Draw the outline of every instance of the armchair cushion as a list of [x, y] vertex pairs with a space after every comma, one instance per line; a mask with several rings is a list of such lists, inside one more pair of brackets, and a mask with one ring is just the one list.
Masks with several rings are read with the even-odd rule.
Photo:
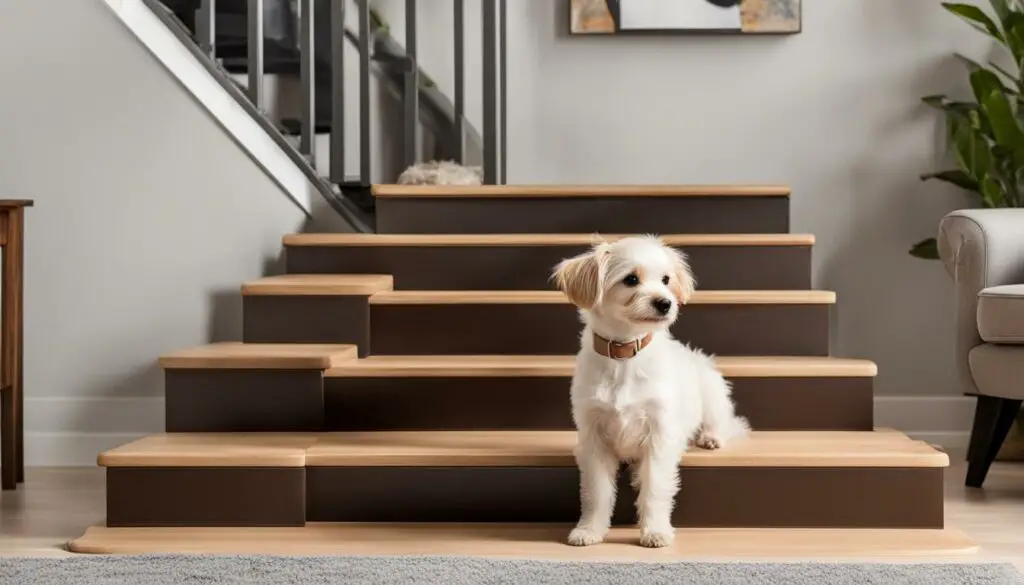
[[1024, 399], [1024, 386], [1021, 382], [1024, 378], [1024, 346], [1016, 345], [1003, 345], [983, 344], [972, 349], [969, 354], [969, 362], [974, 381], [978, 391], [981, 395], [1019, 400]]
[[980, 336], [985, 342], [999, 344], [1024, 344], [1024, 284], [987, 287], [981, 290], [978, 297], [977, 325]]

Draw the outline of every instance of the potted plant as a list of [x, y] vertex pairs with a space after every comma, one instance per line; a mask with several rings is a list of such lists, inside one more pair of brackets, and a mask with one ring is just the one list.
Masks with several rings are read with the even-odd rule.
[[[1024, 56], [1024, 6], [1022, 0], [989, 0], [995, 16], [990, 16], [977, 6], [971, 4], [944, 2], [942, 7], [996, 41], [1011, 59], [1014, 66], [1006, 69], [990, 61], [984, 65], [962, 55], [956, 55], [966, 65], [974, 101], [955, 101], [943, 95], [932, 95], [922, 98], [924, 103], [944, 113], [946, 124], [946, 135], [955, 158], [957, 168], [920, 175], [922, 180], [938, 180], [956, 185], [972, 193], [981, 207], [1018, 207], [1024, 205]], [[938, 259], [936, 238], [927, 238], [910, 248], [910, 255], [926, 259]]]
[[[943, 95], [933, 95], [922, 98], [924, 103], [944, 113], [948, 140], [955, 157], [956, 169], [921, 174], [922, 181], [937, 180], [953, 184], [970, 192], [982, 208], [1024, 207], [1024, 50], [1024, 0], [989, 0], [994, 14], [992, 18], [976, 5], [949, 2], [941, 3], [943, 7], [998, 43], [1013, 65], [1008, 69], [989, 61], [986, 66], [961, 55], [956, 55], [966, 66], [974, 101], [955, 101]], [[998, 459], [1024, 460], [1024, 411], [1022, 410], [1000, 452]], [[938, 259], [936, 238], [927, 238], [910, 248], [910, 255], [926, 259]]]

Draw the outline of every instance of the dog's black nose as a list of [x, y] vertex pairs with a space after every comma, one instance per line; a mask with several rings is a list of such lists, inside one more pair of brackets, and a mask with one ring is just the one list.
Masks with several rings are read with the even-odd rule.
[[672, 301], [668, 299], [662, 298], [658, 298], [653, 301], [652, 304], [657, 311], [662, 315], [667, 315], [672, 307]]

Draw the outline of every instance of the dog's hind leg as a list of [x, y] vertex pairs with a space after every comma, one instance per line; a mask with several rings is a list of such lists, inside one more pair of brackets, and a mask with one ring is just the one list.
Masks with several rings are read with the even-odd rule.
[[731, 387], [728, 381], [723, 378], [721, 374], [716, 371], [705, 373], [701, 389], [702, 411], [702, 421], [694, 442], [696, 446], [705, 449], [714, 450], [723, 447], [734, 439], [746, 436], [749, 431], [749, 426], [745, 418], [736, 415], [734, 404], [731, 397]]

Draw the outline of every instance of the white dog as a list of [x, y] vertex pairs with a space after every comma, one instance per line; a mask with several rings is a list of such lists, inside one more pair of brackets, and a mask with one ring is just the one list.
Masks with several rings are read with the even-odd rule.
[[670, 517], [679, 486], [677, 465], [691, 441], [701, 448], [716, 449], [749, 432], [747, 421], [735, 414], [730, 387], [710, 357], [675, 340], [668, 330], [696, 286], [685, 255], [653, 237], [629, 237], [610, 243], [602, 241], [585, 254], [559, 262], [552, 275], [559, 289], [579, 308], [584, 327], [571, 386], [572, 413], [579, 437], [575, 455], [580, 472], [581, 518], [567, 541], [577, 546], [601, 543], [610, 526], [620, 462], [631, 463], [633, 487], [638, 491], [637, 506], [642, 546], [665, 547], [675, 539]]

